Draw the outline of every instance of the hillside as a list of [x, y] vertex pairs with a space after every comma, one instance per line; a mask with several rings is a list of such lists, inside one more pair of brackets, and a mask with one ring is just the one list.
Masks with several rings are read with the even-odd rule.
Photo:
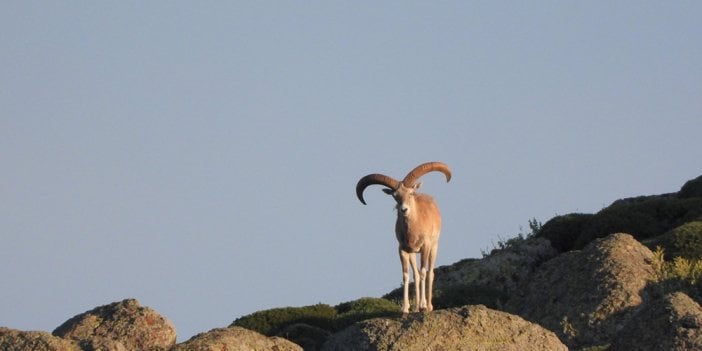
[[363, 298], [334, 306], [320, 304], [312, 306], [279, 308], [257, 312], [237, 319], [231, 325], [197, 335], [187, 341], [176, 344], [175, 328], [166, 317], [132, 299], [100, 306], [69, 319], [51, 333], [40, 331], [22, 331], [0, 327], [0, 349], [12, 351], [37, 350], [83, 351], [98, 350], [452, 350], [456, 349], [479, 350], [697, 350], [702, 349], [702, 197], [702, 180], [702, 176], [685, 183], [678, 192], [621, 199], [594, 214], [575, 213], [554, 217], [528, 235], [507, 240], [481, 259], [467, 259], [436, 269], [435, 312], [400, 315], [397, 289], [382, 298]]

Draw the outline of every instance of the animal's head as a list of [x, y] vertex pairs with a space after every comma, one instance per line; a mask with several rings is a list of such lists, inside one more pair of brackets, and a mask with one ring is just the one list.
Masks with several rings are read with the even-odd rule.
[[427, 162], [411, 170], [402, 181], [398, 181], [391, 177], [381, 174], [370, 174], [360, 179], [356, 187], [356, 195], [363, 204], [367, 204], [363, 197], [363, 192], [367, 186], [376, 184], [385, 186], [384, 192], [392, 196], [396, 200], [398, 213], [405, 215], [409, 213], [414, 206], [416, 191], [422, 185], [416, 181], [424, 174], [434, 171], [442, 172], [446, 177], [447, 183], [451, 178], [451, 172], [446, 164], [439, 162]]
[[392, 189], [388, 188], [382, 189], [386, 194], [391, 195], [396, 202], [396, 208], [399, 214], [406, 216], [409, 214], [411, 209], [414, 209], [415, 201], [415, 195], [416, 191], [421, 185], [421, 183], [417, 183], [413, 185], [407, 186], [403, 183], [401, 181], [397, 189]]

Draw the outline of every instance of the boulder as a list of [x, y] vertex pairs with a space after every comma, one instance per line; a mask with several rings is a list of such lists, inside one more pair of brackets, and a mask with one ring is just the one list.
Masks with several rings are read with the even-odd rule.
[[194, 336], [186, 342], [177, 345], [172, 351], [218, 351], [222, 350], [233, 351], [262, 351], [266, 350], [287, 351], [303, 351], [301, 347], [285, 339], [278, 337], [267, 337], [254, 331], [239, 327], [217, 328], [208, 332], [199, 334]]
[[514, 315], [490, 309], [482, 305], [476, 305], [441, 310], [426, 314], [413, 314], [398, 319], [378, 318], [360, 322], [330, 337], [321, 349], [326, 351], [381, 350], [508, 350], [567, 350], [554, 333]]
[[7, 351], [79, 351], [81, 350], [76, 343], [54, 336], [47, 332], [37, 331], [22, 331], [0, 327], [0, 350]]
[[[435, 269], [434, 296], [433, 302], [436, 309], [482, 304], [492, 308], [498, 308], [517, 290], [523, 281], [529, 277], [538, 266], [557, 255], [558, 251], [545, 238], [531, 238], [515, 241], [503, 248], [493, 250], [489, 255], [479, 259], [466, 259], [447, 266], [440, 266]], [[393, 300], [400, 300], [402, 296], [402, 288], [398, 288], [384, 297]]]
[[506, 306], [506, 310], [535, 322], [555, 332], [571, 346], [604, 344], [615, 337], [620, 328], [634, 316], [637, 308], [647, 296], [645, 290], [649, 281], [653, 280], [655, 275], [652, 265], [653, 255], [650, 250], [634, 239], [631, 235], [619, 233], [594, 241], [582, 250], [564, 253], [542, 265], [524, 284], [522, 293], [512, 297]]
[[699, 304], [683, 293], [676, 292], [650, 302], [637, 314], [635, 319], [626, 324], [611, 345], [609, 350], [638, 350], [643, 351], [666, 350], [677, 351], [702, 349], [702, 309]]
[[136, 299], [127, 299], [122, 301], [102, 306], [78, 315], [65, 322], [53, 331], [53, 335], [78, 342], [81, 346], [87, 349], [95, 349], [96, 345], [116, 351], [125, 348], [129, 350], [169, 350], [175, 345], [176, 337], [175, 329], [169, 320], [150, 308], [141, 306]]
[[467, 283], [495, 287], [508, 294], [517, 289], [521, 281], [530, 275], [537, 266], [558, 255], [558, 251], [553, 248], [548, 240], [541, 238], [530, 238], [532, 239], [519, 240], [505, 248], [495, 249], [488, 255], [479, 260], [465, 260], [453, 265], [438, 267], [436, 271], [436, 279], [435, 286], [440, 289], [445, 286], [458, 285]]
[[97, 337], [89, 340], [81, 342], [81, 346], [84, 351], [131, 351], [127, 349], [121, 341], [101, 337]]

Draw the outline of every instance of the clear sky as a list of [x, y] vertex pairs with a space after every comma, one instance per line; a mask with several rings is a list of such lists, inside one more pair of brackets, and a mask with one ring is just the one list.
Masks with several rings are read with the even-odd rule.
[[379, 296], [401, 285], [401, 274], [394, 233], [393, 201], [376, 186], [366, 190], [367, 207], [355, 199], [354, 186], [361, 176], [378, 171], [398, 178], [423, 161], [443, 161], [451, 167], [454, 177], [448, 185], [439, 173], [424, 176], [422, 189], [438, 199], [444, 221], [437, 264], [444, 265], [489, 251], [498, 240], [515, 236], [532, 217], [544, 222], [556, 214], [597, 211], [620, 197], [677, 191], [684, 181], [702, 175], [702, 2], [696, 1], [648, 2], [644, 1], [428, 2], [255, 1], [209, 2], [149, 1], [88, 2], [2, 1], [0, 11], [0, 325], [26, 330], [52, 330], [75, 314], [132, 296], [163, 314], [175, 324], [181, 342], [196, 333], [227, 325], [242, 315], [266, 308], [324, 303], [335, 304], [365, 296]]

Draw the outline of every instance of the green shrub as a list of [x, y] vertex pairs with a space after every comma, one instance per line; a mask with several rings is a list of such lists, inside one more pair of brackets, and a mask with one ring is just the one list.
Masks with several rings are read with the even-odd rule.
[[680, 256], [675, 257], [671, 260], [666, 260], [663, 248], [657, 247], [653, 254], [652, 266], [655, 276], [655, 282], [654, 287], [660, 295], [666, 294], [671, 292], [680, 291], [684, 292], [699, 303], [701, 302], [702, 294], [702, 283], [700, 278], [702, 278], [702, 259], [688, 259]]
[[508, 296], [500, 290], [482, 285], [468, 284], [457, 284], [444, 287], [441, 289], [435, 289], [433, 303], [435, 309], [443, 309], [453, 307], [458, 307], [468, 305], [476, 305], [481, 304], [494, 309], [500, 309], [507, 300]]
[[[440, 288], [434, 287], [432, 302], [434, 309], [443, 309], [468, 305], [476, 305], [481, 304], [494, 309], [500, 309], [502, 305], [506, 302], [509, 296], [504, 293], [499, 289], [493, 288], [487, 286], [467, 283], [468, 284], [454, 284], [446, 286]], [[393, 301], [397, 301], [398, 307], [403, 298], [403, 288], [400, 287], [385, 295], [384, 298]], [[413, 285], [410, 288], [410, 298], [413, 299]]]
[[536, 234], [536, 237], [542, 237], [548, 239], [553, 247], [562, 252], [569, 251], [573, 249], [576, 241], [581, 234], [584, 227], [593, 216], [593, 214], [573, 213], [555, 217], [546, 222]]
[[529, 231], [527, 233], [520, 225], [520, 232], [514, 237], [504, 239], [498, 236], [498, 240], [497, 244], [493, 244], [493, 248], [489, 252], [485, 250], [481, 250], [482, 256], [485, 257], [489, 256], [496, 251], [512, 249], [518, 247], [528, 240], [534, 237], [538, 236], [538, 234], [542, 229], [543, 225], [535, 218], [528, 220]]
[[336, 332], [358, 321], [378, 317], [399, 315], [400, 306], [388, 300], [379, 298], [362, 298], [357, 300], [340, 304], [334, 307], [324, 304], [300, 307], [277, 308], [256, 312], [237, 319], [229, 326], [238, 326], [253, 330], [268, 336], [277, 335], [284, 331], [291, 333], [287, 327], [298, 324], [302, 324], [316, 327], [329, 332]]
[[335, 320], [334, 327], [335, 330], [340, 330], [356, 322], [373, 318], [381, 317], [400, 316], [400, 307], [398, 304], [386, 299], [380, 298], [371, 298], [367, 297], [356, 300], [340, 304], [335, 307], [338, 314]]
[[702, 214], [702, 198], [681, 199], [670, 195], [650, 196], [619, 200], [599, 212], [586, 223], [581, 235], [576, 241], [574, 248], [580, 249], [595, 239], [603, 237], [616, 232], [623, 232], [631, 234], [640, 241], [644, 239], [660, 235], [688, 221], [692, 220]]
[[334, 308], [325, 304], [311, 305], [313, 306], [277, 308], [261, 311], [242, 317], [234, 321], [230, 326], [238, 326], [253, 330], [265, 335], [270, 336], [277, 334], [287, 326], [298, 323], [302, 323], [322, 328], [328, 330], [332, 324], [338, 312]]
[[673, 244], [676, 250], [680, 256], [690, 259], [698, 259], [702, 258], [702, 221], [693, 221], [682, 225], [672, 230], [671, 232]]
[[665, 234], [665, 238], [663, 242], [664, 247], [673, 257], [680, 256], [689, 259], [698, 259], [702, 258], [702, 221], [692, 221], [684, 224], [672, 230]]
[[684, 198], [698, 197], [702, 197], [702, 176], [698, 177], [688, 181], [684, 184], [678, 194], [679, 197]]
[[331, 334], [331, 332], [321, 328], [301, 323], [293, 324], [286, 327], [280, 332], [275, 335], [281, 337], [282, 337], [299, 345], [305, 350], [320, 350], [322, 345], [324, 344]]

